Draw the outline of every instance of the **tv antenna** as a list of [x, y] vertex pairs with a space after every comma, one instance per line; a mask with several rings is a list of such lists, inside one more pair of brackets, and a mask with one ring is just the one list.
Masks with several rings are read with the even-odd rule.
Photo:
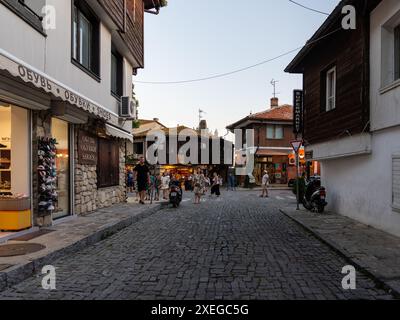
[[280, 94], [276, 92], [276, 85], [279, 81], [272, 79], [271, 84], [273, 87], [273, 98], [276, 98], [276, 95]]

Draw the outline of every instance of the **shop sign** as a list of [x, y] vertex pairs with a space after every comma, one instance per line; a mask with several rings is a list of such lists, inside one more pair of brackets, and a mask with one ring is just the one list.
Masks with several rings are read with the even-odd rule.
[[0, 53], [0, 70], [6, 70], [14, 76], [21, 78], [24, 81], [44, 90], [65, 101], [110, 123], [114, 124], [118, 124], [118, 116], [108, 111], [104, 108], [98, 105], [67, 88], [67, 87], [55, 81], [38, 71], [35, 71], [25, 65], [18, 63], [3, 55]]
[[301, 90], [294, 90], [293, 111], [294, 112], [293, 117], [293, 127], [294, 133], [297, 137], [298, 134], [302, 133], [303, 127], [303, 91]]
[[310, 151], [306, 151], [305, 154], [305, 159], [308, 160], [308, 161], [313, 159], [313, 150], [308, 150]]
[[93, 136], [88, 133], [84, 131], [80, 130], [78, 134], [78, 160], [79, 164], [88, 165], [97, 165], [98, 153], [98, 148], [97, 137]]

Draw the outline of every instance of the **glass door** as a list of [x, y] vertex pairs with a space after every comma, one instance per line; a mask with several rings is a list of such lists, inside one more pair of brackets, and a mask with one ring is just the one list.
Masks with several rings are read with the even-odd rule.
[[70, 200], [70, 145], [69, 124], [62, 120], [56, 118], [52, 118], [52, 123], [51, 127], [52, 137], [57, 140], [56, 151], [56, 167], [57, 183], [56, 181], [57, 188], [58, 200], [55, 206], [55, 209], [53, 213], [53, 219], [57, 219], [71, 215]]

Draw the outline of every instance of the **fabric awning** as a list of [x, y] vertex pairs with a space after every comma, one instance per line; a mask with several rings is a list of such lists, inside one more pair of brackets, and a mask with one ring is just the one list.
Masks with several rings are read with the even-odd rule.
[[260, 157], [277, 156], [288, 156], [294, 151], [290, 150], [274, 149], [260, 149], [256, 152], [256, 156]]
[[0, 70], [5, 70], [13, 76], [17, 77], [23, 80], [24, 82], [29, 83], [40, 89], [44, 90], [45, 92], [50, 93], [55, 97], [78, 107], [78, 108], [106, 121], [115, 125], [118, 125], [119, 116], [99, 104], [84, 96], [46, 74], [29, 65], [0, 48]]
[[106, 134], [109, 136], [115, 137], [117, 138], [126, 139], [133, 143], [133, 134], [130, 133], [126, 131], [124, 131], [113, 126], [106, 124]]

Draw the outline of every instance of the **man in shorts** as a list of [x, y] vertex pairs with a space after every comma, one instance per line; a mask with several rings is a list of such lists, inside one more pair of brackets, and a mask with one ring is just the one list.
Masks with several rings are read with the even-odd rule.
[[140, 157], [140, 161], [138, 165], [134, 168], [135, 175], [135, 179], [137, 182], [137, 191], [139, 194], [140, 199], [139, 203], [141, 204], [145, 204], [145, 200], [147, 188], [150, 183], [150, 172], [148, 167], [145, 163], [144, 157]]

